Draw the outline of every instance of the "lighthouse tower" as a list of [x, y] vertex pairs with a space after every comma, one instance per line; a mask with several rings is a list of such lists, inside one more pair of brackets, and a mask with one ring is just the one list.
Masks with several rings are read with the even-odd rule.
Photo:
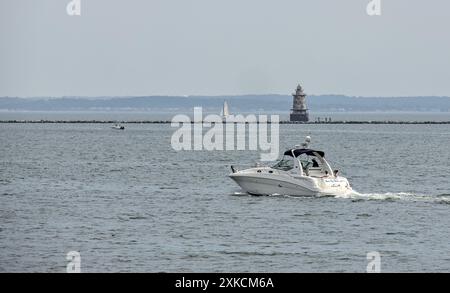
[[300, 84], [296, 87], [296, 92], [292, 94], [293, 98], [293, 108], [291, 109], [290, 120], [290, 121], [307, 122], [309, 121], [309, 115], [308, 110], [306, 106], [306, 94], [304, 93], [302, 88]]

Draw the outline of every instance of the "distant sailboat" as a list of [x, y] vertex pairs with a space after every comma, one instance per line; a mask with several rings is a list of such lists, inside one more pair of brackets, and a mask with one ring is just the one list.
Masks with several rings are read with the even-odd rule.
[[221, 115], [222, 115], [223, 120], [224, 120], [230, 115], [229, 108], [229, 107], [226, 101], [224, 101]]

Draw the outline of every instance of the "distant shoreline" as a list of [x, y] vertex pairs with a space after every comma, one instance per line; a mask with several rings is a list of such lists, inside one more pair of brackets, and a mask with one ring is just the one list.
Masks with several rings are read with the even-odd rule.
[[[106, 120], [0, 120], [1, 124], [65, 124], [114, 124], [118, 123], [125, 124], [169, 124], [173, 121], [163, 120], [144, 120], [128, 121]], [[344, 121], [318, 122], [319, 121], [302, 122], [280, 121], [279, 124], [298, 124], [302, 125], [321, 124], [413, 124], [450, 124], [450, 121], [388, 121], [390, 120], [382, 121], [348, 121], [342, 120]], [[189, 122], [192, 124], [198, 122]], [[268, 121], [269, 125], [272, 122]]]
[[[105, 97], [79, 98], [75, 97], [55, 98], [0, 98], [0, 110], [5, 111], [125, 111], [187, 112], [191, 112], [194, 107], [201, 107], [205, 110], [218, 113], [222, 108], [223, 101], [227, 101], [230, 108], [230, 113], [259, 112], [288, 112], [292, 107], [292, 95], [286, 95], [268, 94], [266, 95], [231, 95], [209, 96], [135, 96], [113, 98]], [[450, 97], [430, 96], [400, 97], [360, 97], [329, 94], [331, 95], [308, 95], [306, 102], [310, 111], [315, 112], [450, 112]]]

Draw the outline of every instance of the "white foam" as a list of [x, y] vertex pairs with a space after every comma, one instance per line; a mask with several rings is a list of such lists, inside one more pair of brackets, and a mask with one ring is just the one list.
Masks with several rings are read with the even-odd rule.
[[345, 195], [336, 195], [335, 198], [359, 199], [364, 200], [395, 200], [414, 201], [431, 202], [446, 203], [450, 203], [450, 196], [436, 196], [432, 195], [418, 194], [406, 192], [401, 192], [371, 193], [361, 193], [354, 191], [350, 193]]

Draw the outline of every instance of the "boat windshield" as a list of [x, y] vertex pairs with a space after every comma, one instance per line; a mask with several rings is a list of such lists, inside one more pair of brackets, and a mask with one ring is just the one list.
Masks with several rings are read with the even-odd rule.
[[274, 169], [276, 169], [286, 171], [293, 169], [294, 165], [293, 157], [284, 155], [286, 156], [283, 156], [282, 160], [273, 166], [271, 167]]
[[304, 170], [308, 168], [320, 168], [322, 164], [320, 162], [317, 158], [313, 156], [310, 156], [303, 154], [298, 157], [298, 158]]

